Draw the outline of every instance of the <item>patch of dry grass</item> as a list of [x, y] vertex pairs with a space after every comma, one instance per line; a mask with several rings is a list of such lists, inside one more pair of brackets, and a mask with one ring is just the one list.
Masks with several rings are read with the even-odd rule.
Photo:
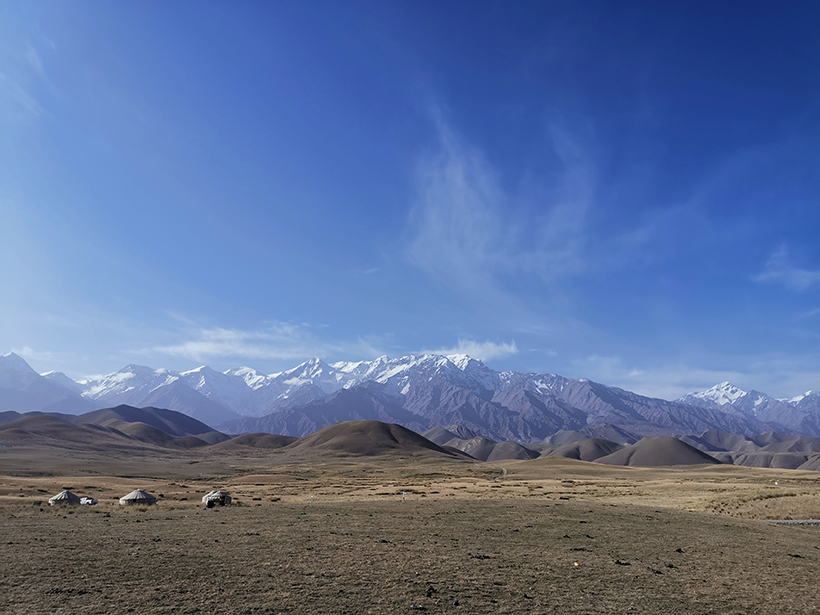
[[[554, 459], [483, 464], [432, 457], [296, 458], [274, 454], [225, 454], [190, 465], [192, 452], [175, 459], [133, 460], [125, 471], [121, 461], [92, 464], [90, 459], [60, 460], [65, 473], [22, 470], [0, 477], [0, 534], [11, 557], [0, 560], [0, 613], [61, 612], [116, 613], [133, 610], [163, 613], [388, 613], [424, 611], [445, 613], [810, 613], [815, 609], [813, 579], [820, 570], [820, 528], [769, 526], [756, 519], [820, 517], [820, 473], [730, 467], [625, 468]], [[100, 500], [95, 507], [49, 508], [45, 501], [64, 487]], [[227, 509], [203, 510], [200, 497], [216, 487], [230, 491], [239, 505]], [[160, 497], [156, 507], [120, 507], [117, 499], [138, 486]]]

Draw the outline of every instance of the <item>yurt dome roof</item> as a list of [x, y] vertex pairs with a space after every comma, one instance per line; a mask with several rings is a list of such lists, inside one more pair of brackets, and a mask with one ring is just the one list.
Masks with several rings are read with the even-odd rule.
[[49, 505], [76, 504], [80, 504], [80, 497], [74, 494], [68, 490], [63, 490], [58, 494], [49, 499]]
[[141, 489], [137, 489], [119, 499], [120, 504], [152, 504], [156, 502], [156, 497]]

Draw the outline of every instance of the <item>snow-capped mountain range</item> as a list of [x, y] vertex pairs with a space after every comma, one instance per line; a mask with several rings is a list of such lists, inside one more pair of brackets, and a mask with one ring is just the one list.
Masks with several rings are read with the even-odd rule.
[[820, 392], [809, 391], [789, 399], [777, 399], [758, 391], [744, 391], [728, 382], [723, 382], [705, 391], [689, 394], [679, 398], [679, 402], [713, 409], [732, 408], [751, 418], [764, 422], [782, 425], [795, 432], [810, 435], [818, 435], [818, 417], [820, 413]]
[[492, 439], [539, 442], [561, 430], [617, 434], [625, 441], [645, 435], [699, 434], [710, 428], [741, 434], [755, 434], [769, 429], [820, 436], [820, 395], [811, 392], [790, 400], [777, 400], [755, 391], [745, 392], [727, 383], [671, 401], [650, 398], [583, 379], [577, 380], [551, 374], [497, 372], [467, 355], [418, 355], [392, 359], [384, 356], [371, 361], [327, 363], [314, 358], [286, 371], [267, 375], [245, 366], [220, 372], [204, 366], [183, 373], [132, 364], [101, 378], [77, 382], [57, 371], [39, 375], [20, 357], [12, 353], [0, 356], [0, 410], [61, 412], [71, 414], [122, 404], [178, 410], [222, 430], [234, 433], [263, 431], [300, 436], [337, 421], [371, 418], [398, 423], [420, 431], [438, 426], [459, 425]]

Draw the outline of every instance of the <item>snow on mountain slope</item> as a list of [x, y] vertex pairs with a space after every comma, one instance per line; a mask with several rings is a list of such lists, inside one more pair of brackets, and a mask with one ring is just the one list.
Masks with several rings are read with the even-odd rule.
[[367, 373], [367, 380], [372, 380], [383, 384], [388, 392], [395, 395], [408, 395], [411, 387], [437, 379], [465, 388], [482, 397], [491, 397], [492, 392], [499, 387], [501, 382], [498, 373], [486, 367], [482, 362], [463, 355], [442, 356], [438, 355], [412, 355], [395, 359], [384, 360], [374, 369]]
[[100, 378], [81, 382], [84, 386], [82, 394], [85, 398], [104, 404], [115, 405], [124, 404], [134, 406], [139, 406], [144, 398], [156, 389], [164, 385], [169, 385], [180, 377], [176, 374], [164, 369], [154, 369], [149, 367], [137, 365], [128, 365], [117, 372]]
[[700, 405], [717, 408], [725, 404], [732, 404], [748, 394], [747, 392], [742, 390], [729, 382], [722, 382], [705, 391], [687, 394], [678, 400], [684, 403], [690, 403], [694, 405]]
[[342, 387], [337, 376], [336, 370], [319, 358], [313, 358], [288, 371], [283, 372], [272, 377], [272, 381], [280, 383], [290, 389], [296, 387], [308, 384], [314, 385], [328, 394], [332, 393], [338, 390]]
[[271, 377], [259, 373], [252, 368], [243, 366], [242, 367], [234, 368], [228, 370], [223, 373], [227, 376], [234, 376], [243, 380], [248, 387], [253, 390], [266, 386]]
[[340, 379], [344, 386], [348, 387], [371, 378], [374, 373], [380, 372], [383, 368], [390, 360], [385, 354], [372, 361], [346, 362], [338, 362], [330, 365], [339, 375]]
[[[559, 430], [580, 430], [606, 424], [640, 435], [699, 433], [710, 428], [737, 433], [758, 433], [766, 429], [786, 430], [820, 436], [820, 394], [808, 393], [791, 401], [777, 400], [757, 391], [744, 391], [726, 381], [703, 392], [689, 394], [676, 401], [653, 399], [584, 379], [572, 379], [552, 374], [497, 372], [465, 354], [448, 355], [411, 355], [392, 359], [385, 356], [369, 361], [327, 363], [316, 357], [284, 372], [266, 375], [246, 366], [219, 372], [204, 365], [182, 373], [130, 364], [114, 374], [75, 384], [73, 388], [98, 407], [126, 404], [138, 407], [162, 403], [218, 426], [220, 421], [237, 420], [237, 414], [249, 418], [282, 413], [281, 419], [267, 421], [271, 425], [284, 425], [285, 416], [302, 417], [297, 424], [320, 423], [325, 400], [329, 414], [339, 413], [339, 399], [354, 400], [360, 397], [330, 397], [343, 390], [364, 388], [373, 399], [371, 411], [382, 408], [424, 427], [459, 424], [494, 440], [538, 441]], [[0, 381], [25, 386], [25, 382], [43, 382], [69, 396], [72, 382], [59, 372], [41, 376], [14, 354], [0, 356]], [[13, 409], [31, 410], [22, 396], [14, 394]]]
[[781, 401], [792, 404], [797, 404], [803, 400], [803, 399], [812, 395], [817, 395], [811, 389], [802, 394], [788, 399], [782, 399], [778, 400]]
[[811, 399], [811, 391], [790, 400], [776, 399], [755, 390], [746, 392], [727, 382], [723, 382], [705, 391], [689, 394], [679, 398], [679, 402], [726, 412], [739, 412], [749, 417], [772, 425], [776, 429], [816, 435], [818, 421], [811, 416], [811, 402], [805, 402]]

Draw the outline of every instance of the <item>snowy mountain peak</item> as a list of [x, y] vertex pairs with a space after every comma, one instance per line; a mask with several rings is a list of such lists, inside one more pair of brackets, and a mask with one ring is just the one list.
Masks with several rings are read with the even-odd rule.
[[225, 371], [223, 374], [230, 377], [234, 376], [239, 378], [247, 384], [252, 390], [256, 390], [266, 385], [270, 379], [274, 378], [280, 374], [274, 374], [270, 376], [266, 376], [249, 367], [243, 366], [241, 367], [233, 368]]
[[0, 355], [0, 388], [15, 389], [23, 388], [41, 376], [29, 366], [27, 362], [18, 355], [12, 352]]
[[[408, 411], [423, 426], [439, 420], [449, 425], [458, 415], [466, 424], [506, 438], [542, 438], [556, 429], [580, 429], [589, 424], [627, 419], [658, 428], [656, 413], [678, 429], [702, 430], [711, 427], [724, 430], [758, 430], [763, 423], [820, 435], [820, 423], [811, 417], [820, 416], [820, 393], [807, 393], [788, 401], [776, 400], [754, 390], [745, 392], [727, 381], [681, 399], [679, 404], [646, 398], [615, 388], [549, 374], [507, 372], [499, 373], [467, 355], [411, 355], [392, 359], [385, 356], [369, 361], [326, 363], [317, 357], [281, 373], [265, 375], [245, 366], [218, 372], [205, 365], [182, 373], [131, 364], [114, 373], [73, 384], [64, 374], [53, 372], [40, 376], [21, 358], [10, 353], [0, 356], [0, 389], [13, 380], [16, 391], [36, 394], [31, 407], [37, 411], [56, 401], [71, 411], [124, 404], [136, 406], [157, 405], [218, 421], [234, 419], [236, 415], [273, 417], [265, 424], [286, 427], [285, 418], [292, 412], [300, 413], [307, 404], [335, 404], [340, 390], [363, 386], [385, 413], [402, 410], [395, 420], [408, 420]], [[361, 418], [362, 409], [357, 405], [349, 416]], [[311, 426], [315, 422], [312, 415], [304, 414]]]
[[813, 394], [813, 390], [809, 390], [802, 394], [789, 399], [784, 399], [778, 400], [788, 403], [792, 404], [796, 404]]
[[198, 367], [191, 370], [185, 371], [180, 373], [180, 376], [187, 376], [197, 374], [206, 374], [210, 375], [219, 373], [214, 370], [208, 366], [204, 365]]
[[320, 359], [316, 358], [307, 361], [290, 370], [281, 373], [271, 378], [289, 387], [302, 386], [308, 384], [312, 384], [327, 393], [331, 393], [341, 388], [335, 370], [329, 365]]
[[452, 355], [447, 355], [447, 359], [456, 366], [463, 371], [464, 369], [472, 363], [484, 365], [480, 361], [473, 359], [465, 354], [454, 354]]
[[129, 364], [119, 370], [115, 373], [122, 374], [131, 374], [132, 376], [151, 377], [157, 374], [167, 371], [162, 368], [157, 369], [146, 366], [135, 364]]
[[722, 382], [705, 391], [691, 394], [691, 396], [704, 401], [709, 401], [718, 405], [731, 404], [735, 402], [739, 399], [747, 395], [749, 393], [728, 382]]
[[300, 376], [309, 377], [317, 374], [321, 372], [322, 366], [320, 361], [316, 359], [312, 359], [302, 363], [295, 367], [282, 373], [283, 376], [288, 375], [286, 376], [295, 377]]
[[126, 393], [149, 392], [165, 384], [170, 384], [179, 379], [179, 375], [163, 368], [156, 369], [141, 365], [129, 364], [115, 373], [92, 380], [86, 382], [82, 395], [93, 400], [107, 400]]

